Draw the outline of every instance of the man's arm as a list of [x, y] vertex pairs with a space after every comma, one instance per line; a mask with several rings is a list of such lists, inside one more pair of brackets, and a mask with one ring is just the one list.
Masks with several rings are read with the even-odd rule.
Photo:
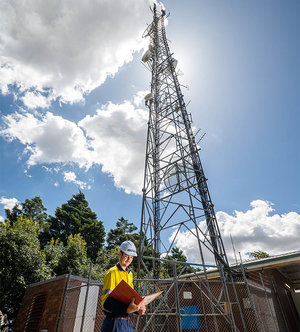
[[122, 303], [118, 301], [111, 297], [108, 297], [104, 303], [104, 304], [103, 308], [108, 312], [118, 316], [125, 316], [128, 314], [132, 313], [137, 312], [140, 314], [144, 314], [146, 309], [145, 310], [145, 306], [142, 301], [139, 305], [134, 304], [135, 299], [133, 298], [130, 304], [128, 305]]
[[127, 309], [129, 306], [118, 301], [111, 297], [107, 297], [103, 305], [103, 308], [105, 311], [114, 315], [121, 316], [125, 316], [128, 314]]

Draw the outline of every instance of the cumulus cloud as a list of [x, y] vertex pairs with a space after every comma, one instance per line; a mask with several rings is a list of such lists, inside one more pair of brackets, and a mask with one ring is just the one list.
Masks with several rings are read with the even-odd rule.
[[48, 98], [38, 92], [33, 92], [27, 91], [24, 96], [20, 98], [25, 106], [29, 109], [34, 109], [39, 107], [44, 108], [49, 108], [51, 104], [51, 98]]
[[151, 22], [151, 13], [148, 6], [154, 1], [150, 0], [81, 1], [77, 0], [50, 1], [46, 7], [43, 0], [33, 0], [28, 2], [11, 0], [2, 0], [0, 7], [0, 89], [4, 94], [8, 93], [11, 85], [18, 86], [24, 104], [28, 107], [48, 107], [51, 100], [58, 98], [63, 102], [73, 103], [82, 100], [85, 95], [103, 83], [108, 76], [113, 76], [124, 63], [131, 61], [133, 53], [139, 51], [145, 47], [146, 40], [141, 37], [146, 27], [146, 22]]
[[98, 110], [96, 115], [92, 116], [88, 116], [77, 124], [84, 129], [90, 139], [91, 148], [93, 148], [95, 161], [102, 165], [102, 170], [113, 176], [115, 185], [120, 188], [124, 188], [127, 193], [133, 192], [136, 193], [141, 193], [142, 186], [146, 137], [148, 113], [141, 109], [136, 109], [131, 102], [126, 101], [122, 104], [117, 105], [110, 103]]
[[141, 91], [137, 92], [133, 99], [133, 101], [134, 105], [138, 107], [143, 105], [141, 104], [143, 104], [145, 99], [144, 99], [146, 95], [151, 91], [148, 90], [143, 90], [145, 91]]
[[17, 200], [19, 199], [13, 198], [5, 198], [3, 195], [0, 199], [0, 203], [4, 206], [4, 209], [8, 209], [11, 210], [15, 205], [21, 203]]
[[[251, 208], [245, 212], [239, 211], [235, 211], [233, 215], [220, 211], [215, 214], [217, 218], [224, 245], [227, 250], [228, 259], [233, 263], [234, 257], [230, 236], [232, 236], [236, 251], [241, 253], [243, 259], [249, 259], [249, 253], [258, 250], [267, 252], [272, 255], [298, 250], [300, 249], [299, 241], [300, 233], [300, 215], [295, 212], [290, 212], [282, 215], [276, 214], [271, 202], [260, 200], [250, 202]], [[183, 250], [185, 254], [191, 259], [199, 260], [198, 246], [195, 238], [190, 232], [179, 232], [175, 241], [176, 246]], [[203, 220], [200, 224], [200, 228], [204, 228], [202, 224], [206, 224]], [[171, 241], [175, 235], [175, 231], [170, 238]], [[208, 259], [211, 259], [206, 252]]]
[[77, 164], [81, 167], [89, 168], [92, 163], [92, 151], [90, 151], [88, 142], [82, 130], [74, 123], [65, 119], [60, 116], [55, 116], [49, 112], [44, 115], [34, 115], [27, 112], [10, 114], [3, 117], [4, 127], [0, 133], [9, 140], [17, 139], [26, 146], [25, 151], [29, 157], [27, 163], [30, 166], [44, 163], [48, 164], [55, 163], [68, 163], [73, 162]]
[[79, 186], [81, 190], [82, 189], [86, 189], [84, 188], [90, 189], [90, 186], [87, 186], [87, 183], [82, 181], [78, 180], [76, 174], [74, 172], [70, 171], [68, 172], [64, 172], [64, 181], [66, 182], [70, 182], [75, 184]]
[[[101, 165], [103, 171], [113, 177], [115, 185], [119, 188], [123, 188], [128, 193], [141, 193], [142, 187], [148, 112], [137, 108], [129, 101], [125, 101], [118, 105], [111, 103], [102, 106], [94, 116], [87, 116], [77, 123], [67, 120], [60, 116], [56, 116], [49, 112], [43, 115], [26, 112], [10, 114], [2, 117], [3, 125], [0, 134], [8, 140], [18, 140], [25, 146], [24, 153], [28, 167], [41, 164], [47, 172], [57, 172], [57, 164], [75, 164], [87, 170], [93, 165]], [[64, 181], [71, 181], [70, 174]], [[73, 178], [72, 182], [79, 181]]]

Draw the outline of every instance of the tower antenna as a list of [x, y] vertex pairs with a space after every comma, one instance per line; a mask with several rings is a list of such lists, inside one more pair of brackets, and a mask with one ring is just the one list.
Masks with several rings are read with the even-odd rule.
[[[201, 309], [198, 316], [204, 317], [205, 331], [224, 331], [218, 328], [221, 318], [228, 331], [238, 331], [232, 311], [225, 308], [224, 303], [238, 302], [237, 298], [230, 298], [228, 284], [232, 288], [233, 273], [230, 269], [211, 198], [199, 154], [200, 148], [196, 143], [192, 127], [191, 116], [188, 112], [177, 76], [177, 61], [169, 48], [165, 30], [166, 11], [158, 6], [153, 5], [153, 20], [144, 33], [144, 37], [149, 37], [150, 41], [149, 48], [141, 59], [151, 73], [151, 92], [145, 96], [145, 104], [149, 111], [143, 190], [140, 236], [140, 244], [138, 260], [138, 277], [145, 290], [166, 289], [165, 295], [160, 302], [147, 309], [148, 317], [138, 319], [137, 329], [144, 331], [158, 331], [167, 326], [172, 326], [171, 331], [181, 331], [183, 327], [182, 308], [188, 293], [184, 291], [187, 279], [197, 280], [199, 291], [199, 298], [197, 303], [201, 303]], [[219, 276], [218, 296], [211, 288], [207, 271], [214, 268]], [[193, 250], [195, 258], [192, 262], [187, 262], [183, 253], [178, 247], [184, 236], [187, 247]], [[238, 304], [240, 315], [242, 310]], [[141, 320], [145, 320], [141, 326]], [[197, 316], [198, 312], [192, 313]]]

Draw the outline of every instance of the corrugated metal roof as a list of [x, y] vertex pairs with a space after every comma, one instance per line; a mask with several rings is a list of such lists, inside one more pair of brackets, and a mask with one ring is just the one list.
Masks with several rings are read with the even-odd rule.
[[[274, 262], [278, 263], [280, 262], [281, 264], [288, 263], [292, 261], [297, 261], [298, 259], [300, 263], [300, 251], [296, 251], [294, 252], [281, 254], [264, 258], [258, 259], [253, 259], [245, 261], [242, 262], [245, 267], [256, 266], [263, 264], [267, 264], [274, 263]], [[230, 266], [234, 267], [239, 266], [239, 263], [238, 265], [235, 264]]]

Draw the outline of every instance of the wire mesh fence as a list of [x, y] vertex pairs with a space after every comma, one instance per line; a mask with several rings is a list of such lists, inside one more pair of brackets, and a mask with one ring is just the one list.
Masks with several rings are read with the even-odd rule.
[[89, 280], [84, 281], [73, 279], [69, 276], [65, 293], [57, 330], [58, 332], [93, 331], [100, 331], [104, 316], [101, 306], [102, 283]]
[[[141, 294], [147, 294], [162, 290], [163, 294], [148, 305], [145, 315], [133, 315], [134, 331], [168, 332], [181, 331], [191, 332], [196, 331], [207, 331], [228, 332], [232, 331], [265, 332], [289, 331], [284, 319], [284, 315], [280, 307], [280, 302], [276, 296], [274, 286], [270, 281], [257, 274], [255, 278], [246, 279], [242, 277], [234, 278], [227, 286], [227, 296], [226, 296], [220, 279], [205, 280], [200, 277], [193, 280], [178, 279], [175, 283], [171, 280], [135, 280], [135, 289]], [[57, 331], [62, 332], [76, 331], [80, 332], [101, 331], [101, 326], [105, 316], [101, 306], [102, 284], [91, 280], [73, 280], [71, 276], [67, 283], [65, 294]]]

